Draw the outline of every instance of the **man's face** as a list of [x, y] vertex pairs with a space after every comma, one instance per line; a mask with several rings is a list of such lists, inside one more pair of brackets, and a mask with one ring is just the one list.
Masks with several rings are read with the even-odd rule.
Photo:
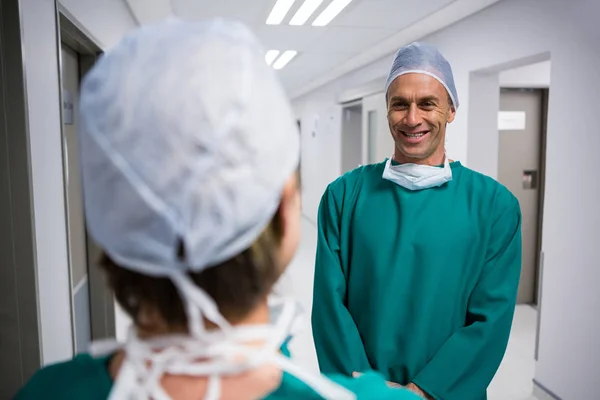
[[443, 155], [446, 129], [446, 124], [454, 120], [455, 112], [445, 88], [439, 81], [432, 77], [421, 73], [407, 73], [394, 80], [388, 89], [387, 96], [388, 121], [391, 133], [395, 142], [397, 157], [404, 159], [396, 161], [407, 162], [427, 163], [428, 159]]

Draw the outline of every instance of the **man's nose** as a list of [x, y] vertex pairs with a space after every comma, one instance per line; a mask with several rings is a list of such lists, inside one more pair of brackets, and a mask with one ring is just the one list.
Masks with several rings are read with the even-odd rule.
[[414, 127], [418, 126], [421, 122], [421, 118], [420, 117], [418, 108], [415, 104], [411, 104], [409, 107], [405, 116], [405, 120], [404, 122], [407, 126]]

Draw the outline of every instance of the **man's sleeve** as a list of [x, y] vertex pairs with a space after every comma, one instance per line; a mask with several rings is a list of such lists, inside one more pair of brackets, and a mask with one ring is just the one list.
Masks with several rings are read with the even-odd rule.
[[511, 196], [512, 203], [500, 214], [493, 225], [482, 274], [469, 300], [466, 326], [452, 335], [423, 369], [416, 376], [412, 382], [437, 400], [480, 400], [494, 376], [504, 356], [510, 333], [514, 312], [522, 262], [521, 223], [521, 214], [518, 201]]
[[357, 399], [382, 400], [380, 399], [391, 400], [424, 400], [420, 396], [402, 387], [390, 387], [382, 375], [373, 371], [365, 373], [359, 377], [355, 378], [351, 378], [346, 376], [336, 375], [324, 375], [329, 379], [338, 384], [350, 390], [355, 394]]
[[346, 306], [347, 302], [347, 289], [346, 278], [340, 257], [340, 213], [332, 192], [329, 186], [321, 200], [318, 215], [318, 233], [314, 283], [312, 315], [312, 329], [320, 370], [324, 373], [337, 373], [350, 375], [354, 372], [363, 372], [371, 369], [357, 328]]

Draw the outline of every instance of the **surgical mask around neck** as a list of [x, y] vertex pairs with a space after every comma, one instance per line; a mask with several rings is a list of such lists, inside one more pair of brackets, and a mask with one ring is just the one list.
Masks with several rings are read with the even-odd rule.
[[[216, 305], [205, 293], [182, 274], [175, 282], [187, 307], [187, 313], [191, 323], [197, 326], [190, 326], [190, 332], [195, 332], [188, 336], [164, 336], [156, 339], [140, 340], [132, 327], [125, 345], [113, 341], [97, 342], [92, 345], [92, 355], [108, 355], [122, 348], [126, 355], [109, 397], [110, 400], [171, 400], [161, 385], [161, 379], [165, 374], [203, 377], [208, 378], [208, 387], [204, 396], [204, 400], [215, 400], [221, 398], [221, 377], [237, 375], [264, 365], [273, 365], [301, 380], [325, 399], [355, 400], [355, 395], [345, 388], [318, 374], [313, 374], [298, 367], [289, 359], [280, 353], [280, 347], [292, 335], [301, 313], [299, 306], [294, 300], [269, 298], [269, 308], [275, 311], [272, 320], [264, 325], [230, 326], [221, 326], [213, 331], [207, 331], [199, 320], [190, 316], [198, 313], [192, 310], [202, 308], [210, 314], [216, 310]], [[193, 288], [187, 284], [192, 284], [197, 297], [186, 295]], [[204, 299], [200, 301], [201, 306], [193, 300]], [[182, 280], [188, 280], [183, 287]]]
[[405, 188], [413, 191], [426, 189], [440, 186], [452, 180], [452, 171], [447, 157], [445, 156], [443, 167], [440, 167], [410, 163], [395, 165], [392, 164], [392, 158], [387, 159], [382, 178], [388, 180]]

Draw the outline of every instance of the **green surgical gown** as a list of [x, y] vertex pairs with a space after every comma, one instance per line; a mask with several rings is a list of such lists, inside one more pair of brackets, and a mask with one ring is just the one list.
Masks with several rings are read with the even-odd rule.
[[347, 173], [329, 185], [321, 200], [318, 217], [318, 239], [312, 317], [313, 333], [321, 372], [350, 375], [354, 371], [377, 370], [387, 379], [405, 385], [411, 381], [436, 399], [451, 400], [481, 400], [486, 398], [486, 391], [505, 353], [513, 317], [521, 269], [521, 214], [517, 199], [503, 186], [492, 179], [452, 162], [453, 180], [439, 187], [420, 191], [411, 191], [382, 178], [385, 163], [364, 166]]
[[[35, 374], [16, 396], [14, 400], [104, 400], [108, 398], [113, 383], [108, 372], [108, 366], [109, 358], [93, 358], [86, 354], [82, 354], [67, 362], [50, 366], [42, 369]], [[419, 397], [406, 390], [389, 388], [384, 380], [379, 374], [372, 373], [356, 379], [338, 375], [330, 378], [357, 394], [357, 399], [419, 400]], [[280, 387], [266, 398], [266, 400], [313, 400], [322, 398], [305, 384], [291, 375], [284, 373]]]

